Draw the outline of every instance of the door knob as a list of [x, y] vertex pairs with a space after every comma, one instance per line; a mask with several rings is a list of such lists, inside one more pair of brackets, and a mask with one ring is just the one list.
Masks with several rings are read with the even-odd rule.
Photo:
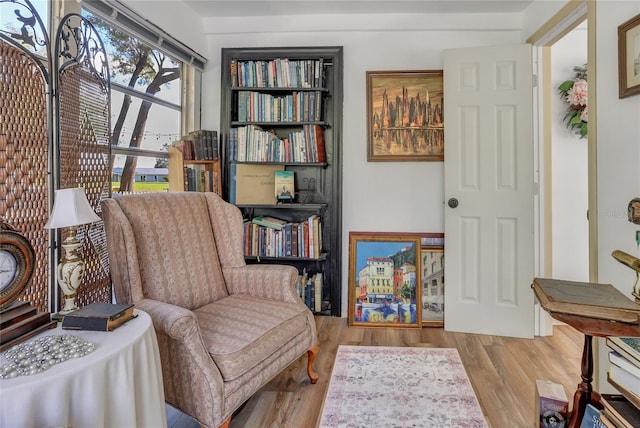
[[456, 208], [459, 204], [458, 200], [455, 198], [450, 198], [448, 201], [448, 206], [451, 208]]

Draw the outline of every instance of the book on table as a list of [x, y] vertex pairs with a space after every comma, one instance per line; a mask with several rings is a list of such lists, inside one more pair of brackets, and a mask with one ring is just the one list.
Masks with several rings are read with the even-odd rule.
[[64, 316], [62, 323], [62, 329], [88, 330], [97, 331], [110, 331], [120, 326], [135, 317], [133, 304], [92, 303], [74, 311]]
[[640, 306], [635, 303], [611, 284], [604, 284], [559, 280], [555, 279], [535, 278], [532, 285], [535, 294], [543, 308], [549, 312], [567, 314], [634, 324], [640, 324]]

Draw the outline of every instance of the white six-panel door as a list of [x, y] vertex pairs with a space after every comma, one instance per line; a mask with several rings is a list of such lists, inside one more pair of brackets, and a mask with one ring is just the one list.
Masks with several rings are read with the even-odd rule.
[[507, 45], [486, 47], [444, 50], [445, 182], [445, 330], [452, 331], [520, 337], [534, 337], [534, 296], [530, 287], [534, 272], [534, 211], [532, 74], [531, 45]]

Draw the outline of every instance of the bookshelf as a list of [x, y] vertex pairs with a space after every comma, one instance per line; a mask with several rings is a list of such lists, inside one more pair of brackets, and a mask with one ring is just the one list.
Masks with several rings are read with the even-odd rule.
[[[169, 177], [169, 191], [177, 192], [190, 190], [188, 184], [194, 180], [204, 182], [202, 186], [198, 183], [197, 187], [193, 188], [203, 189], [200, 191], [214, 191], [222, 195], [222, 176], [220, 164], [220, 159], [214, 160], [185, 160], [181, 151], [174, 147], [169, 147], [168, 150], [169, 159], [168, 163]], [[206, 178], [198, 178], [198, 171], [202, 171], [202, 174], [206, 174]], [[194, 176], [188, 180], [189, 171], [194, 171]], [[197, 185], [193, 182], [193, 186]]]
[[[245, 245], [246, 263], [267, 263], [290, 264], [310, 276], [320, 272], [323, 278], [320, 311], [313, 305], [314, 312], [326, 315], [340, 316], [341, 308], [341, 180], [342, 64], [343, 54], [342, 47], [279, 47], [273, 48], [222, 48], [220, 141], [223, 197], [240, 208], [248, 225], [255, 217], [268, 216], [284, 220], [293, 227], [300, 227], [315, 217], [319, 235], [315, 239], [316, 250], [304, 252], [308, 244], [290, 237], [290, 232], [263, 231], [251, 225], [245, 242], [256, 241], [255, 232], [262, 235], [262, 244]], [[294, 198], [276, 198], [275, 171], [293, 172]], [[272, 246], [267, 250], [264, 242]]]

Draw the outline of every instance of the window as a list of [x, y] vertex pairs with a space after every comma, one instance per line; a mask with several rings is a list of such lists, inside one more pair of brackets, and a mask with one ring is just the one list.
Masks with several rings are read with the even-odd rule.
[[[188, 104], [187, 111], [192, 109], [193, 98], [184, 98], [183, 94], [197, 93], [200, 88], [185, 88], [185, 82], [199, 82], [200, 72], [206, 63], [205, 59], [120, 3], [101, 0], [84, 0], [82, 14], [93, 23], [101, 37], [108, 56], [111, 85], [111, 110], [112, 146], [114, 177], [120, 178], [119, 182], [113, 182], [113, 191], [168, 191], [168, 180], [147, 180], [140, 175], [145, 168], [145, 175], [166, 175], [167, 159], [167, 147], [186, 132], [181, 128], [183, 123], [192, 131], [199, 123], [199, 119], [194, 119], [194, 123], [186, 123], [183, 118], [183, 101]], [[120, 173], [114, 174], [118, 168]]]

